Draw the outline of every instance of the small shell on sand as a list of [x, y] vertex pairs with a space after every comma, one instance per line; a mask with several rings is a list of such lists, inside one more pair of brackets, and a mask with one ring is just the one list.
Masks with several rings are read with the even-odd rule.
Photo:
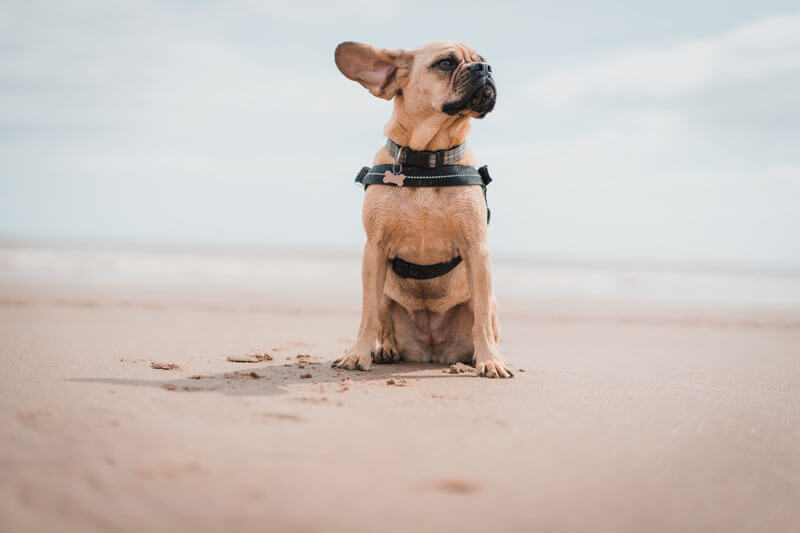
[[269, 361], [273, 360], [272, 356], [266, 352], [259, 354], [252, 354], [232, 355], [226, 357], [229, 362], [244, 363], [256, 363], [265, 361]]

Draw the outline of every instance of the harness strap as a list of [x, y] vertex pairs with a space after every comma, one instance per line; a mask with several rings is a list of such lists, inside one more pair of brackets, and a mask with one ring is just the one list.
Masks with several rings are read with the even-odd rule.
[[392, 269], [401, 277], [410, 279], [423, 280], [432, 279], [443, 275], [449, 272], [462, 262], [462, 258], [458, 256], [447, 262], [444, 262], [431, 265], [419, 265], [407, 262], [397, 257], [391, 260]]
[[[482, 187], [487, 208], [487, 224], [490, 222], [491, 212], [488, 206], [487, 191], [487, 186], [492, 180], [486, 165], [476, 169], [470, 166], [460, 165], [449, 165], [432, 169], [416, 167], [403, 167], [403, 187], [431, 187], [477, 185]], [[387, 171], [393, 172], [393, 165], [386, 164], [369, 167], [363, 167], [356, 177], [355, 182], [364, 186], [365, 190], [369, 185], [376, 185], [397, 186], [396, 183], [383, 181]]]

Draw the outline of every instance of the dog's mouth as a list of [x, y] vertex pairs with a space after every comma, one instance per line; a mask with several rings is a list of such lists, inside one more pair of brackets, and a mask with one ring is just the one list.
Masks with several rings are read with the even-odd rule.
[[487, 114], [493, 110], [496, 102], [496, 86], [491, 77], [483, 77], [476, 80], [475, 84], [467, 91], [465, 91], [464, 96], [457, 101], [445, 103], [442, 108], [443, 112], [449, 115], [454, 115], [467, 112], [472, 112], [476, 118], [482, 118]]

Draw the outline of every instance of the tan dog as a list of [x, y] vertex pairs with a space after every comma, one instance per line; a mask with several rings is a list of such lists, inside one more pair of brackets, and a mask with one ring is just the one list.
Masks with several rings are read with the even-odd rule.
[[[441, 187], [399, 187], [375, 185], [366, 189], [362, 220], [367, 234], [362, 270], [363, 295], [362, 316], [357, 339], [346, 355], [333, 364], [340, 368], [368, 370], [370, 363], [404, 361], [451, 363], [473, 363], [480, 374], [489, 377], [512, 377], [498, 350], [497, 308], [492, 287], [490, 258], [487, 245], [487, 209], [481, 187], [474, 185]], [[465, 142], [472, 117], [481, 118], [493, 108], [496, 94], [490, 68], [474, 50], [460, 43], [444, 42], [430, 44], [411, 51], [382, 49], [348, 41], [337, 46], [334, 60], [344, 76], [361, 84], [374, 95], [394, 102], [394, 112], [383, 132], [397, 144], [415, 150], [445, 150]], [[464, 261], [442, 277], [424, 280], [401, 278], [388, 266], [394, 257], [423, 266], [450, 261], [460, 255]], [[385, 147], [378, 150], [373, 165], [396, 162]], [[469, 150], [453, 164], [475, 166], [475, 157]], [[475, 66], [484, 70], [483, 76], [477, 76]]]

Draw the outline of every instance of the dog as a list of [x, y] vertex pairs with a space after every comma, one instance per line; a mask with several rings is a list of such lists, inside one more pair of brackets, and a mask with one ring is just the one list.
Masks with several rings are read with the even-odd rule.
[[[497, 90], [488, 63], [470, 47], [456, 42], [431, 43], [412, 50], [387, 50], [360, 43], [343, 42], [335, 49], [335, 62], [342, 75], [361, 84], [373, 95], [393, 102], [393, 114], [384, 131], [388, 144], [377, 152], [372, 165], [392, 165], [381, 184], [366, 187], [362, 218], [367, 238], [363, 254], [362, 275], [363, 294], [361, 323], [353, 346], [333, 364], [334, 368], [368, 370], [371, 364], [400, 362], [471, 363], [481, 376], [507, 378], [514, 376], [499, 352], [497, 306], [492, 286], [490, 256], [487, 244], [488, 210], [484, 188], [476, 185], [450, 186], [408, 186], [413, 177], [402, 174], [402, 160], [416, 154], [456, 154], [450, 163], [475, 172], [475, 157], [464, 145], [473, 118], [482, 118], [494, 108]], [[404, 275], [417, 269], [422, 276]]]

